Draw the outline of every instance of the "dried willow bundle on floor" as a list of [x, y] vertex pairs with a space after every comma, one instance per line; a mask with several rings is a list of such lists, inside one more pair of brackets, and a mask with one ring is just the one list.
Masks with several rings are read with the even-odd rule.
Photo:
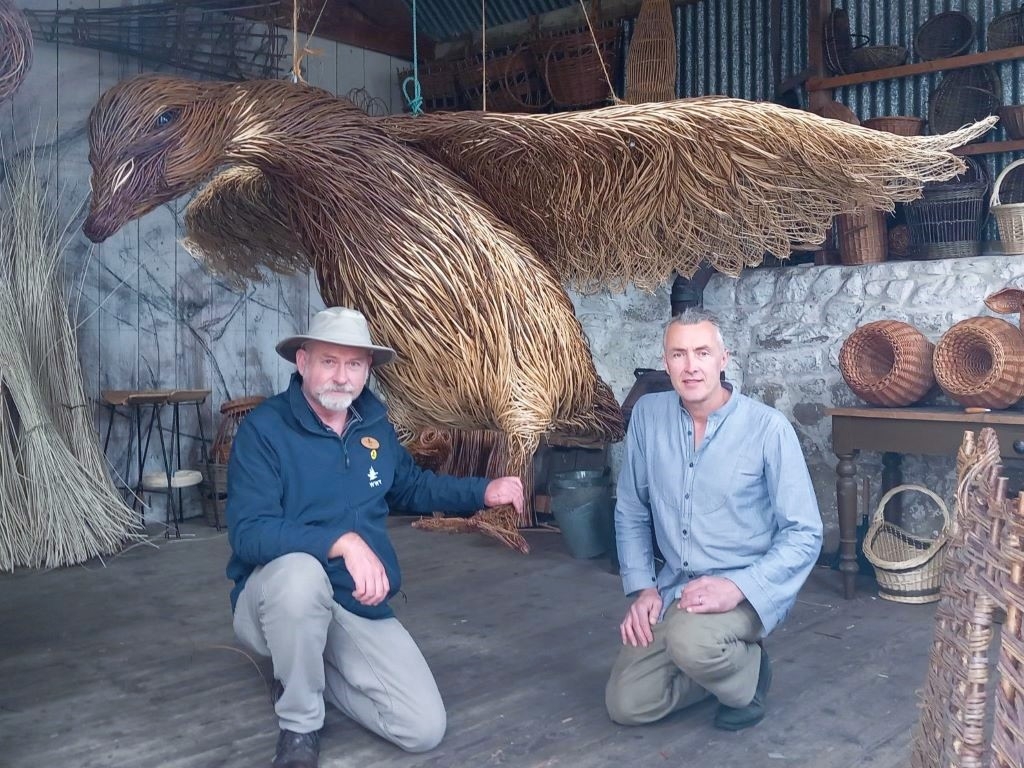
[[325, 304], [353, 305], [365, 312], [375, 338], [397, 350], [400, 358], [377, 374], [397, 426], [414, 436], [426, 430], [497, 430], [507, 435], [507, 471], [523, 477], [543, 434], [554, 432], [600, 441], [620, 440], [624, 429], [618, 404], [595, 370], [587, 341], [562, 285], [566, 280], [585, 287], [633, 282], [651, 289], [675, 270], [690, 275], [704, 258], [730, 274], [760, 261], [766, 251], [785, 258], [791, 244], [821, 242], [834, 214], [865, 207], [884, 208], [919, 195], [923, 182], [948, 179], [964, 169], [963, 162], [946, 151], [989, 130], [991, 120], [943, 137], [906, 137], [858, 128], [769, 104], [711, 98], [538, 116], [469, 113], [425, 115], [415, 119], [373, 118], [325, 91], [278, 81], [215, 84], [155, 75], [122, 81], [104, 94], [89, 118], [93, 197], [84, 232], [99, 243], [133, 219], [201, 185], [226, 165], [245, 169], [223, 171], [189, 207], [189, 243], [218, 272], [250, 276], [262, 266], [288, 270], [302, 255], [316, 272]]
[[421, 518], [413, 523], [413, 527], [424, 530], [442, 531], [449, 533], [479, 533], [499, 540], [507, 546], [527, 555], [530, 550], [529, 545], [517, 529], [517, 517], [514, 511], [507, 507], [484, 510], [468, 518], [438, 517]]
[[719, 271], [736, 276], [744, 266], [760, 265], [765, 253], [785, 260], [793, 246], [821, 243], [835, 214], [860, 209], [892, 210], [895, 203], [919, 198], [923, 182], [949, 179], [965, 170], [964, 162], [947, 151], [986, 133], [997, 122], [994, 117], [943, 136], [904, 137], [854, 126], [769, 103], [710, 97], [546, 115], [519, 115], [488, 113], [435, 113], [427, 119], [388, 118], [387, 129], [394, 136], [428, 152], [471, 183], [491, 209], [507, 221], [550, 261], [563, 279], [584, 290], [633, 283], [647, 290], [663, 284], [673, 271], [691, 276], [705, 257]]
[[117, 551], [136, 527], [135, 516], [111, 485], [83, 387], [75, 336], [64, 299], [61, 266], [67, 231], [61, 230], [46, 196], [32, 157], [8, 169], [0, 212], [0, 366], [3, 396], [0, 408], [0, 486], [4, 491], [0, 504], [0, 571], [22, 566], [63, 566]]
[[0, 0], [0, 103], [7, 101], [17, 91], [24, 79], [32, 63], [33, 40], [27, 19], [22, 11], [9, 0]]

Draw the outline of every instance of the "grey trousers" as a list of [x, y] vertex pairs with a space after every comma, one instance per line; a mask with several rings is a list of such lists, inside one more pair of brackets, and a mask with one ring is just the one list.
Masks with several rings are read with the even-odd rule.
[[438, 745], [446, 730], [446, 713], [432, 673], [416, 644], [397, 618], [369, 620], [345, 610], [333, 600], [333, 589], [320, 561], [306, 554], [293, 552], [254, 570], [238, 599], [233, 624], [236, 635], [250, 650], [272, 659], [275, 677], [285, 688], [275, 707], [281, 728], [304, 734], [322, 728], [325, 715], [325, 699], [362, 726], [409, 752], [423, 752]]
[[612, 721], [624, 725], [639, 725], [657, 721], [671, 713], [692, 705], [709, 696], [715, 696], [721, 704], [733, 707], [745, 707], [753, 698], [758, 678], [761, 652], [756, 643], [762, 630], [761, 621], [747, 600], [731, 611], [720, 614], [697, 614], [679, 610], [677, 600], [669, 607], [664, 619], [653, 627], [654, 641], [647, 647], [623, 646], [613, 667], [606, 689], [606, 706]]

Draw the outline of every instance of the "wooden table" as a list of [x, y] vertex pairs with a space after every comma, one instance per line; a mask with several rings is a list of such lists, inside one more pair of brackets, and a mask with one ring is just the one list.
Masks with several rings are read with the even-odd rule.
[[[857, 525], [857, 471], [855, 457], [859, 451], [874, 451], [883, 453], [883, 489], [887, 490], [901, 483], [900, 463], [902, 454], [945, 455], [954, 458], [962, 442], [964, 431], [977, 431], [986, 426], [994, 428], [997, 433], [1002, 457], [1016, 459], [1024, 458], [1024, 411], [996, 411], [979, 414], [967, 414], [962, 409], [947, 407], [895, 408], [873, 407], [831, 408], [833, 449], [838, 458], [836, 490], [840, 535], [840, 561], [845, 597], [849, 599], [855, 596], [855, 577], [858, 572], [856, 531]], [[898, 522], [898, 505], [886, 509], [886, 516]]]

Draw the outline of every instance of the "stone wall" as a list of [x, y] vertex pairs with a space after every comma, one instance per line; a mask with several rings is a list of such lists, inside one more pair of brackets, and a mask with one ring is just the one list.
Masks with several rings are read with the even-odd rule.
[[[873, 320], [894, 319], [911, 323], [935, 343], [956, 321], [989, 312], [981, 302], [986, 295], [1010, 284], [1024, 285], [1024, 258], [995, 255], [968, 259], [893, 262], [852, 267], [809, 265], [748, 270], [737, 280], [716, 274], [704, 293], [704, 307], [718, 315], [732, 356], [726, 376], [739, 384], [743, 392], [780, 409], [795, 426], [812, 474], [826, 528], [826, 552], [838, 548], [838, 535], [834, 471], [836, 459], [831, 449], [831, 424], [827, 408], [862, 404], [847, 387], [838, 370], [838, 354], [844, 340], [857, 327]], [[635, 366], [661, 367], [661, 330], [670, 313], [667, 287], [651, 295], [630, 291], [620, 295], [574, 296], [579, 317], [589, 335], [599, 370], [620, 399], [631, 389]], [[955, 459], [908, 457], [904, 461], [904, 482], [920, 483], [936, 491], [952, 507]], [[935, 527], [935, 506], [916, 495], [905, 495], [906, 525], [925, 535]], [[865, 454], [857, 462], [862, 475], [871, 479], [871, 496], [867, 507], [872, 513], [880, 497], [881, 455]], [[941, 394], [932, 403], [954, 404]]]

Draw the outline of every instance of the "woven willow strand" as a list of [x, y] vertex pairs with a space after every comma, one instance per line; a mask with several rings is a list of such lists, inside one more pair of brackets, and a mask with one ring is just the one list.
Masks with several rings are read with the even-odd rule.
[[0, 0], [0, 103], [7, 101], [19, 88], [31, 66], [33, 51], [33, 40], [27, 19], [22, 11], [9, 0]]

